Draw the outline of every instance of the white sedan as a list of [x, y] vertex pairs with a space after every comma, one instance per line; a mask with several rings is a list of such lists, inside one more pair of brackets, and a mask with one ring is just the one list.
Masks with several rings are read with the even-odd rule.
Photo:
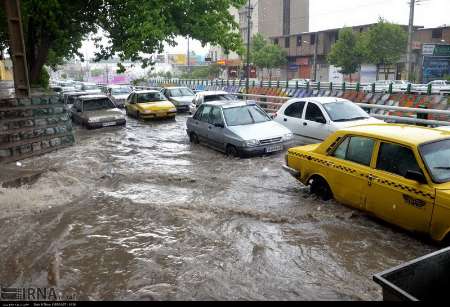
[[326, 138], [337, 130], [359, 125], [382, 123], [384, 122], [372, 117], [361, 108], [354, 103], [345, 99], [330, 97], [310, 97], [312, 98], [293, 99], [284, 104], [274, 116], [276, 121], [291, 130], [294, 135], [295, 142], [299, 144], [310, 144], [323, 142]]
[[196, 113], [197, 110], [200, 106], [201, 105], [206, 102], [221, 101], [227, 101], [238, 100], [235, 96], [228, 93], [224, 91], [201, 91], [203, 92], [198, 92], [190, 105], [189, 109], [189, 113], [192, 115]]

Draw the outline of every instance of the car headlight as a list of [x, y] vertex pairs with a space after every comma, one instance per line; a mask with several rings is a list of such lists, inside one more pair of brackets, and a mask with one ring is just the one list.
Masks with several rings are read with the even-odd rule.
[[88, 121], [90, 123], [96, 123], [100, 122], [101, 119], [99, 118], [89, 118]]
[[151, 110], [143, 110], [142, 113], [145, 114], [151, 114], [154, 112]]
[[177, 112], [177, 109], [175, 108], [173, 108], [169, 110], [169, 113], [172, 113]]
[[248, 147], [254, 147], [259, 145], [260, 144], [259, 140], [248, 140], [250, 141], [245, 141], [245, 145]]
[[291, 133], [287, 134], [283, 136], [283, 141], [291, 141], [293, 139], [294, 135]]

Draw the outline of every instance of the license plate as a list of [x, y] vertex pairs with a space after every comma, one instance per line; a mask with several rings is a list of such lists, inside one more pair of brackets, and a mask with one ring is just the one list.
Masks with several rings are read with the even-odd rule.
[[266, 152], [269, 153], [281, 151], [283, 150], [283, 146], [281, 145], [277, 145], [279, 146], [271, 146], [266, 148]]
[[167, 113], [157, 113], [158, 118], [159, 117], [163, 117], [167, 116]]
[[107, 122], [109, 123], [105, 123], [101, 124], [103, 125], [103, 127], [115, 126], [116, 124], [116, 122]]

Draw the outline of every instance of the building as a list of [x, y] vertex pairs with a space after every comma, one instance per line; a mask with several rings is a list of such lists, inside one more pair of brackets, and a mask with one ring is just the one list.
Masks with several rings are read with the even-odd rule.
[[[271, 37], [273, 43], [285, 49], [288, 55], [288, 65], [282, 68], [280, 78], [284, 80], [287, 78], [291, 79], [295, 78], [310, 79], [325, 82], [329, 81], [334, 82], [351, 81], [348, 76], [343, 76], [338, 73], [338, 69], [328, 64], [327, 57], [330, 52], [333, 45], [338, 39], [340, 29], [331, 29], [315, 32], [305, 32], [296, 34], [277, 36]], [[414, 81], [418, 82], [423, 80], [423, 69], [422, 65], [424, 60], [422, 49], [425, 44], [432, 43], [444, 44], [450, 42], [450, 27], [444, 27], [428, 29], [421, 27], [415, 27], [413, 39], [413, 57], [412, 57], [414, 76]], [[405, 54], [397, 64], [392, 66], [379, 66], [367, 64], [362, 65], [360, 71], [351, 77], [353, 81], [368, 82], [372, 82], [378, 79], [384, 79], [386, 71], [390, 79], [406, 79], [406, 49]], [[364, 32], [376, 24], [368, 24], [352, 27], [353, 31]], [[448, 66], [445, 61], [440, 61], [442, 70], [445, 71]], [[403, 25], [404, 29], [408, 29], [407, 25]], [[437, 58], [430, 65], [437, 62]]]
[[[250, 38], [259, 33], [268, 39], [275, 36], [284, 36], [293, 33], [300, 33], [309, 31], [309, 0], [250, 0], [251, 13], [250, 32]], [[235, 53], [225, 54], [221, 47], [212, 47], [209, 56], [214, 63], [218, 61], [225, 62], [228, 72], [236, 72], [242, 64], [240, 57]], [[245, 45], [248, 41], [248, 5], [239, 9], [231, 8], [229, 12], [235, 17], [235, 21], [239, 24], [239, 30]], [[231, 76], [236, 77], [234, 73]]]

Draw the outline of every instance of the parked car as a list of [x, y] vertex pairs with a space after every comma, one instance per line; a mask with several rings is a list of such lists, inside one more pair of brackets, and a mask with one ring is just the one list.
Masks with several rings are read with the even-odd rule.
[[77, 98], [71, 109], [72, 120], [76, 123], [90, 129], [114, 126], [126, 126], [126, 120], [123, 114], [106, 95], [85, 95]]
[[205, 102], [218, 101], [230, 101], [238, 99], [235, 96], [228, 93], [224, 91], [204, 91], [196, 94], [194, 99], [190, 106], [189, 111], [191, 115], [195, 114], [195, 113], [199, 106]]
[[138, 119], [171, 118], [176, 118], [177, 110], [174, 104], [167, 100], [165, 96], [161, 92], [149, 90], [143, 91], [136, 91], [130, 94], [125, 105], [126, 114], [130, 116], [134, 116]]
[[63, 101], [66, 106], [70, 109], [73, 105], [78, 97], [83, 96], [89, 95], [88, 93], [79, 91], [76, 91], [72, 92], [67, 92], [63, 94]]
[[388, 124], [376, 124], [348, 128], [336, 132], [320, 144], [304, 146], [290, 149], [287, 155], [287, 164], [284, 168], [302, 183], [311, 186], [311, 191], [325, 200], [333, 198], [348, 206], [365, 211], [381, 219], [410, 231], [429, 234], [435, 240], [440, 241], [449, 236], [450, 224], [450, 132], [429, 128], [415, 126]]
[[125, 106], [126, 101], [130, 94], [133, 90], [130, 86], [124, 86], [115, 85], [111, 86], [107, 86], [106, 89], [106, 95], [114, 102], [116, 106], [120, 108], [124, 108]]
[[296, 87], [298, 83], [299, 88], [300, 87], [303, 87], [307, 85], [307, 84], [312, 82], [311, 81], [310, 79], [291, 79], [290, 81], [289, 79], [288, 86], [291, 87]]
[[375, 84], [375, 91], [378, 92], [388, 92], [391, 84], [392, 84], [392, 91], [395, 92], [399, 92], [406, 91], [408, 88], [409, 81], [401, 80], [378, 80], [363, 87], [363, 90], [367, 92], [371, 92], [373, 89], [373, 84]]
[[274, 120], [279, 123], [290, 129], [294, 136], [296, 143], [301, 144], [318, 143], [323, 141], [331, 134], [337, 130], [353, 126], [374, 123], [381, 123], [383, 122], [372, 117], [361, 108], [354, 103], [345, 99], [330, 97], [310, 97], [312, 98], [292, 99], [285, 103], [274, 116]]
[[102, 94], [100, 87], [93, 83], [85, 83], [85, 82], [78, 85], [78, 89], [81, 91], [86, 92], [90, 94]]
[[195, 96], [195, 93], [190, 89], [186, 87], [166, 87], [168, 88], [163, 88], [161, 91], [167, 99], [173, 103], [176, 107], [179, 113], [180, 112], [189, 112], [189, 108]]
[[436, 129], [447, 131], [450, 131], [450, 126], [439, 126], [441, 127], [436, 127]]
[[425, 85], [417, 86], [414, 88], [418, 91], [423, 92], [427, 92], [430, 84], [432, 87], [432, 92], [433, 94], [440, 93], [450, 93], [450, 81], [442, 80], [434, 80]]
[[250, 155], [259, 155], [268, 154], [281, 151], [291, 144], [292, 137], [292, 133], [286, 128], [273, 121], [264, 110], [255, 104], [250, 104], [243, 101], [222, 101], [218, 102], [207, 102], [202, 104], [193, 117], [187, 119], [187, 133], [191, 142], [196, 144], [203, 143], [225, 153], [230, 156], [239, 157]]

